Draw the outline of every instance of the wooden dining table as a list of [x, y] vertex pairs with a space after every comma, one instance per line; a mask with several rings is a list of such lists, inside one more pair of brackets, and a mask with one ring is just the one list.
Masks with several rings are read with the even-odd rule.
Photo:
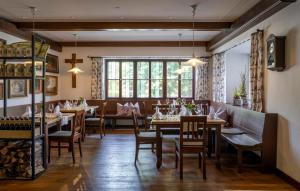
[[[156, 137], [157, 141], [156, 150], [157, 159], [156, 166], [159, 169], [162, 165], [162, 145], [161, 128], [180, 128], [180, 116], [174, 116], [170, 118], [172, 119], [165, 117], [167, 116], [163, 116], [163, 119], [158, 120], [152, 119], [151, 124], [155, 127], [156, 131]], [[220, 157], [221, 135], [221, 129], [224, 125], [226, 121], [218, 118], [212, 119], [211, 120], [208, 116], [207, 119], [207, 127], [210, 132], [212, 128], [216, 128], [215, 135], [215, 147], [216, 161], [216, 165], [219, 169], [221, 165], [220, 161]]]

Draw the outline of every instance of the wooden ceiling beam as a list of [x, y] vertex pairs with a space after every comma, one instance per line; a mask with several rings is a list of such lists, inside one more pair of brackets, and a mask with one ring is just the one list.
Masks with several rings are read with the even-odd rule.
[[207, 49], [210, 51], [215, 49], [223, 45], [234, 38], [253, 27], [269, 17], [292, 3], [298, 1], [296, 0], [261, 0], [253, 7], [233, 22], [230, 28], [226, 30], [225, 30], [212, 39], [208, 44], [208, 45]]
[[[93, 42], [95, 41], [90, 42], [86, 41], [84, 42], [80, 41], [82, 42], [77, 42], [77, 46], [80, 47], [179, 47], [179, 45], [178, 41], [103, 41]], [[181, 43], [181, 47], [191, 47], [193, 46], [193, 42], [191, 41], [182, 41]], [[198, 47], [206, 47], [207, 43], [206, 41], [195, 41], [195, 46]], [[74, 42], [59, 42], [62, 46], [71, 47], [75, 47]]]
[[[8, 34], [12, 35], [25, 40], [31, 40], [32, 33], [28, 31], [24, 31], [19, 29], [12, 23], [3, 19], [0, 19], [0, 31], [1, 31]], [[56, 51], [61, 52], [62, 50], [62, 46], [56, 42], [43, 36], [39, 35], [38, 36], [44, 40], [45, 40], [45, 42], [49, 44], [51, 49]]]
[[[117, 30], [131, 29], [133, 30], [144, 29], [155, 30], [153, 29], [164, 30], [176, 30], [181, 29], [188, 30], [192, 30], [193, 26], [192, 22], [36, 22], [35, 26], [36, 30], [43, 31], [102, 31], [115, 29]], [[195, 30], [204, 31], [217, 31], [230, 28], [231, 24], [230, 22], [195, 22]], [[16, 26], [20, 29], [25, 30], [32, 30], [32, 23], [28, 22], [15, 22]]]

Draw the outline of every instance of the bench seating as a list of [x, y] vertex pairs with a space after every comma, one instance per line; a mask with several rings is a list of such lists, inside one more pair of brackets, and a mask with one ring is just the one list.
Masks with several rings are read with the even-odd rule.
[[275, 170], [276, 166], [277, 135], [277, 121], [278, 115], [273, 113], [265, 113], [257, 112], [242, 108], [226, 104], [215, 103], [211, 104], [216, 108], [220, 107], [226, 110], [228, 123], [230, 124], [228, 128], [222, 129], [222, 138], [236, 149], [238, 153], [238, 171], [241, 172], [243, 164], [243, 156], [242, 158], [243, 151], [252, 151], [260, 156], [261, 160], [261, 169], [266, 172]]

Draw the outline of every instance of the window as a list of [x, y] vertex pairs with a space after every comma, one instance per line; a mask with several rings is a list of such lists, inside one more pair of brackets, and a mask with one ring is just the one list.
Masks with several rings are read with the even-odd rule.
[[[174, 98], [180, 97], [189, 98], [193, 98], [194, 92], [193, 76], [194, 71], [192, 67], [183, 65], [181, 60], [106, 60], [106, 98]], [[184, 73], [179, 76], [176, 72], [180, 67], [184, 69]]]

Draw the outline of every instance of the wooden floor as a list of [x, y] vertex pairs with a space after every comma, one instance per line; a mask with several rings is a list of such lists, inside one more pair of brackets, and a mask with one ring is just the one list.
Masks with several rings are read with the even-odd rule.
[[135, 141], [133, 134], [107, 134], [101, 142], [98, 136], [94, 135], [88, 136], [83, 145], [83, 157], [80, 161], [78, 150], [76, 147], [77, 162], [73, 166], [71, 155], [67, 150], [62, 150], [62, 155], [59, 159], [55, 150], [52, 155], [52, 162], [46, 172], [36, 180], [32, 181], [22, 181], [10, 180], [0, 181], [0, 190], [15, 191], [51, 191], [84, 190], [92, 191], [95, 190], [195, 190], [213, 190], [211, 191], [226, 190], [230, 191], [237, 190], [293, 190], [293, 188], [275, 175], [269, 174], [263, 174], [254, 169], [245, 169], [242, 174], [237, 174], [235, 166], [235, 158], [229, 159], [232, 165], [225, 161], [221, 170], [216, 169], [214, 165], [213, 159], [208, 159], [207, 180], [203, 182], [201, 173], [197, 166], [197, 159], [192, 156], [187, 157], [184, 161], [184, 180], [181, 182], [179, 178], [179, 173], [174, 167], [174, 158], [173, 149], [170, 143], [164, 143], [164, 152], [170, 152], [163, 155], [163, 168], [159, 170], [156, 169], [155, 160], [155, 155], [149, 150], [141, 150], [139, 157], [139, 161], [135, 167], [134, 162]]

